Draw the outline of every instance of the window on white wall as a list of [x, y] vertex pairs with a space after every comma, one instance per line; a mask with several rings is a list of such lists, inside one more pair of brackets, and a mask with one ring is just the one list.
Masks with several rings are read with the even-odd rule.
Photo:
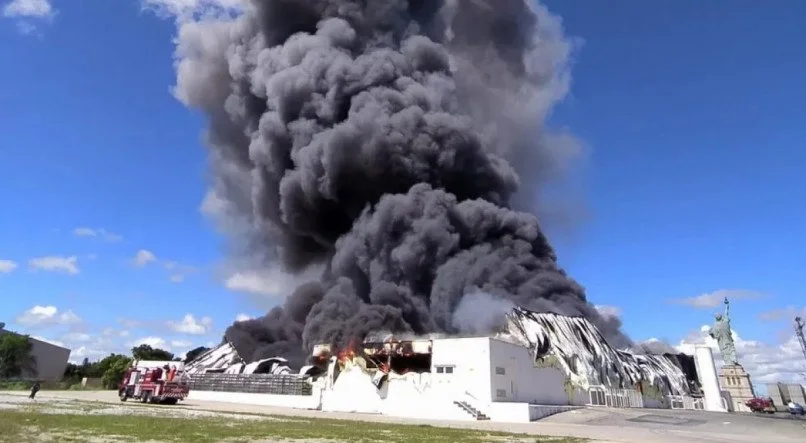
[[452, 374], [454, 371], [454, 366], [440, 365], [439, 366], [435, 366], [436, 373], [443, 374]]
[[506, 369], [503, 367], [496, 367], [495, 371], [496, 375], [506, 375]]
[[502, 389], [497, 389], [496, 392], [496, 397], [499, 398], [505, 398], [506, 396], [506, 390]]

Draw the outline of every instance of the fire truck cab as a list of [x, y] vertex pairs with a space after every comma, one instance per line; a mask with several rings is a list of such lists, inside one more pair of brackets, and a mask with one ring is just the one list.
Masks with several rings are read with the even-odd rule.
[[142, 361], [135, 360], [125, 374], [119, 386], [119, 397], [121, 401], [126, 401], [130, 398], [146, 403], [176, 404], [180, 400], [184, 400], [189, 392], [189, 388], [184, 379], [183, 366], [182, 362]]

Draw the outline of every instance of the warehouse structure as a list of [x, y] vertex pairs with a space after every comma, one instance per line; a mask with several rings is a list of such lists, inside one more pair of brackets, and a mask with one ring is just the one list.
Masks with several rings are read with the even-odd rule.
[[506, 315], [506, 326], [496, 335], [470, 337], [429, 337], [402, 341], [390, 336], [378, 342], [366, 342], [339, 351], [322, 344], [314, 348], [310, 364], [297, 371], [292, 371], [281, 357], [245, 363], [231, 343], [225, 343], [185, 366], [191, 385], [190, 398], [333, 411], [371, 413], [408, 417], [456, 420], [493, 420], [517, 422], [531, 421], [552, 413], [585, 405], [633, 408], [702, 408], [701, 391], [694, 358], [684, 354], [640, 355], [612, 348], [593, 325], [584, 318], [532, 312], [517, 308]]
[[[33, 370], [27, 370], [22, 374], [22, 378], [27, 379], [37, 379], [43, 381], [57, 381], [62, 379], [71, 353], [70, 349], [31, 337], [29, 337], [32, 347], [31, 351], [34, 361], [34, 365]], [[0, 323], [0, 336], [7, 334], [12, 334], [19, 335], [18, 333], [7, 330], [4, 323]]]

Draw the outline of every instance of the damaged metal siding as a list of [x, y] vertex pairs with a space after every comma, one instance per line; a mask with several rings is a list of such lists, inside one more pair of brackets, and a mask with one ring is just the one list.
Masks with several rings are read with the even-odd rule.
[[202, 391], [225, 392], [254, 393], [264, 394], [308, 396], [312, 394], [312, 387], [310, 383], [300, 377], [293, 375], [251, 374], [232, 374], [209, 373], [191, 376], [188, 382], [191, 391], [196, 390]]

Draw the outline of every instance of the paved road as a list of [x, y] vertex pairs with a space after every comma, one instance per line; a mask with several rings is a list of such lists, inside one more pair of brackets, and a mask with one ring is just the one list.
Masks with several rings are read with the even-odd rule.
[[[528, 434], [579, 437], [594, 439], [599, 442], [648, 443], [801, 443], [806, 442], [806, 420], [782, 420], [746, 414], [729, 414], [694, 411], [674, 411], [668, 410], [595, 408], [578, 410], [556, 415], [533, 423], [461, 422], [412, 420], [365, 414], [331, 413], [324, 412], [217, 402], [188, 401], [173, 407], [232, 412], [242, 412], [368, 421], [388, 423], [428, 424], [439, 426], [505, 431]], [[37, 398], [65, 398], [88, 401], [119, 402], [115, 392], [79, 391], [41, 391]]]

